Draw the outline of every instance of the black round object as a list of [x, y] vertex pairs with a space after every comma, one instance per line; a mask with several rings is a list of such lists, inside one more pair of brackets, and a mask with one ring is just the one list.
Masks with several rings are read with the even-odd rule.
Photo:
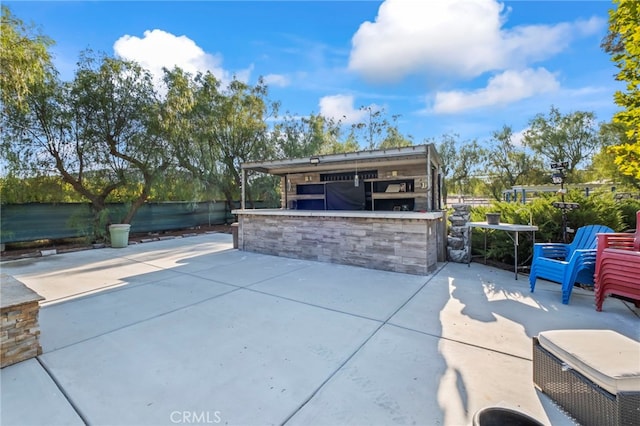
[[535, 419], [525, 414], [515, 410], [499, 407], [487, 407], [476, 412], [473, 418], [473, 426], [543, 426], [543, 424]]

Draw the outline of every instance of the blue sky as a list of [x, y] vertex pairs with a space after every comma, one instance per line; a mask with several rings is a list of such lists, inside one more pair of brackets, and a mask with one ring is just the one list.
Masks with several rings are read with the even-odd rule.
[[71, 79], [81, 50], [89, 48], [140, 62], [154, 72], [177, 65], [191, 72], [209, 70], [225, 82], [234, 76], [254, 85], [261, 75], [268, 83], [271, 99], [281, 102], [281, 111], [302, 116], [317, 112], [349, 123], [363, 120], [361, 107], [383, 108], [388, 117], [399, 114], [398, 125], [403, 134], [412, 136], [415, 143], [447, 133], [460, 135], [461, 139], [489, 140], [492, 132], [509, 124], [518, 138], [536, 113], [547, 113], [553, 104], [564, 113], [580, 110], [595, 112], [599, 121], [609, 121], [617, 108], [613, 102], [613, 92], [622, 86], [612, 78], [617, 69], [599, 46], [607, 28], [608, 1], [564, 1], [426, 0], [388, 0], [381, 1], [209, 1], [187, 2], [156, 1], [64, 2], [4, 2], [21, 20], [36, 25], [57, 43], [53, 49], [56, 66], [64, 79]]

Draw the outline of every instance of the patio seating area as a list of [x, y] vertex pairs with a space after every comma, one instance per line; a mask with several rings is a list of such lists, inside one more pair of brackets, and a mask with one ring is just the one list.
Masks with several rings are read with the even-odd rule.
[[539, 278], [531, 294], [527, 280], [515, 280], [512, 272], [478, 264], [441, 263], [432, 275], [421, 276], [258, 254], [232, 249], [231, 234], [208, 234], [134, 245], [120, 249], [106, 248], [2, 263], [2, 270], [44, 297], [39, 316], [42, 356], [1, 369], [1, 425], [49, 424], [148, 425], [187, 423], [313, 425], [470, 424], [475, 413], [488, 406], [498, 406], [523, 412], [544, 424], [569, 425], [574, 421], [533, 385], [532, 338], [547, 330], [595, 329], [610, 330], [640, 341], [640, 308], [616, 297], [605, 298], [603, 312], [596, 312], [594, 292], [575, 287], [569, 305], [562, 304], [562, 286]]
[[613, 233], [612, 229], [602, 225], [589, 225], [578, 229], [574, 238], [570, 244], [558, 243], [534, 243], [533, 259], [529, 278], [531, 291], [535, 290], [536, 279], [541, 278], [562, 284], [562, 303], [568, 304], [575, 283], [593, 285], [596, 259], [597, 233]]

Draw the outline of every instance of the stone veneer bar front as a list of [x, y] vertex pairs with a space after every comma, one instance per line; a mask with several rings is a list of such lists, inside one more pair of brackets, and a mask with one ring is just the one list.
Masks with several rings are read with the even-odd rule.
[[39, 341], [40, 328], [38, 323], [39, 301], [45, 299], [11, 276], [2, 273], [0, 277], [0, 367], [2, 368], [40, 355], [42, 351]]
[[335, 263], [420, 275], [427, 275], [436, 269], [438, 261], [444, 261], [445, 222], [443, 212], [350, 211], [293, 210], [281, 209], [247, 209], [232, 211], [239, 217], [238, 242], [240, 250], [293, 258]]

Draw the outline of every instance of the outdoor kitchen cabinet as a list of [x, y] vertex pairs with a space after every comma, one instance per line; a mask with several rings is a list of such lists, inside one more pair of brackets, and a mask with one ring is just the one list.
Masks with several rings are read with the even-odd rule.
[[354, 180], [305, 183], [297, 183], [288, 196], [289, 208], [299, 210], [359, 210], [382, 211], [419, 211], [426, 210], [427, 193], [426, 188], [426, 176], [398, 176], [400, 177], [366, 179], [359, 182], [356, 188]]
[[295, 195], [289, 196], [290, 200], [293, 201], [292, 205], [295, 205], [295, 209], [302, 210], [326, 210], [326, 187], [325, 183], [311, 183], [309, 184], [298, 184], [295, 189], [296, 191]]
[[369, 185], [370, 200], [371, 210], [375, 211], [386, 210], [415, 211], [425, 210], [427, 197], [426, 186], [426, 176], [412, 176], [408, 177], [382, 178], [369, 180], [364, 184]]

